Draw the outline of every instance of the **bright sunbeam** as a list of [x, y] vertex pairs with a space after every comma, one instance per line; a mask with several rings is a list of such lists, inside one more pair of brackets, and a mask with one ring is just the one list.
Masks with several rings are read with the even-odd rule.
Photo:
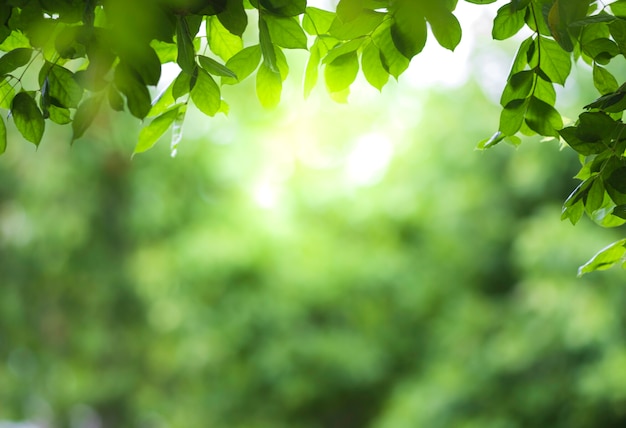
[[353, 183], [359, 185], [373, 185], [380, 181], [384, 175], [393, 156], [393, 145], [386, 135], [372, 133], [361, 136], [348, 156], [346, 164], [346, 173], [349, 180]]
[[253, 197], [258, 206], [264, 209], [271, 209], [275, 207], [278, 201], [278, 197], [276, 185], [272, 185], [272, 183], [266, 182], [259, 182], [255, 188], [253, 193]]

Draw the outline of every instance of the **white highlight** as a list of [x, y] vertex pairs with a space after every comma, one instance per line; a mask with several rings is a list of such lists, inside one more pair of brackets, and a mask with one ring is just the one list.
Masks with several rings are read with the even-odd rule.
[[372, 185], [380, 181], [384, 175], [393, 156], [393, 145], [387, 136], [381, 134], [371, 133], [360, 137], [347, 159], [346, 168], [346, 172], [349, 180], [354, 183], [360, 185]]
[[256, 187], [253, 193], [253, 197], [256, 203], [262, 208], [266, 209], [270, 209], [274, 208], [277, 204], [278, 200], [277, 188], [268, 182], [260, 182]]

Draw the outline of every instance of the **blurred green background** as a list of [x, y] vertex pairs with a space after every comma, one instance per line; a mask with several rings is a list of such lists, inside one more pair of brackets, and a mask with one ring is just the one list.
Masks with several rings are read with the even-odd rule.
[[[517, 150], [505, 145], [484, 153], [473, 147], [496, 128], [500, 108], [473, 78], [461, 87], [427, 89], [394, 83], [381, 94], [363, 87], [355, 90], [348, 106], [330, 103], [320, 87], [308, 102], [303, 101], [297, 81], [286, 88], [280, 108], [263, 112], [254, 98], [254, 81], [227, 90], [232, 113], [212, 119], [190, 113], [177, 157], [170, 159], [167, 141], [130, 160], [139, 125], [126, 116], [102, 116], [87, 137], [68, 148], [68, 130], [50, 128], [38, 152], [14, 134], [0, 164], [0, 421], [32, 421], [43, 427], [100, 428], [107, 427], [356, 427], [626, 427], [626, 366], [624, 273], [610, 271], [576, 278], [576, 268], [600, 248], [621, 235], [583, 221], [575, 227], [559, 220], [561, 203], [576, 184], [577, 158], [556, 143], [529, 139]], [[575, 113], [592, 94], [580, 94], [574, 86], [565, 95]]]

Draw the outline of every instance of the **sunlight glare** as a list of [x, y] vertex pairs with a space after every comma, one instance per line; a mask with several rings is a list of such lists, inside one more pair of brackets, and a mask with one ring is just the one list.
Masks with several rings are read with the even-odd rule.
[[254, 190], [253, 197], [256, 203], [262, 208], [268, 210], [273, 208], [277, 205], [278, 199], [277, 191], [276, 186], [271, 183], [265, 181], [259, 183]]
[[375, 133], [370, 133], [360, 137], [348, 157], [346, 164], [346, 171], [348, 179], [355, 184], [360, 185], [373, 185], [380, 181], [384, 175], [389, 164], [393, 156], [393, 145], [387, 136]]

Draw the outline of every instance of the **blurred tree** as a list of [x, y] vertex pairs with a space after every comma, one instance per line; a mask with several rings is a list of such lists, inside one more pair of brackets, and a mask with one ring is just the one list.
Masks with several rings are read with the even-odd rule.
[[[434, 93], [421, 100], [430, 107], [397, 133], [396, 155], [378, 183], [346, 185], [346, 160], [355, 149], [352, 141], [331, 140], [330, 146], [345, 145], [345, 153], [319, 173], [293, 154], [291, 178], [273, 184], [283, 188], [276, 205], [257, 204], [252, 196], [265, 167], [259, 155], [280, 142], [282, 154], [291, 153], [279, 134], [285, 127], [264, 127], [282, 114], [253, 110], [229, 119], [235, 122], [231, 145], [210, 144], [214, 134], [202, 132], [201, 141], [190, 141], [175, 160], [166, 159], [164, 146], [130, 162], [123, 149], [91, 142], [73, 147], [74, 162], [63, 161], [68, 152], [48, 146], [44, 155], [35, 157], [9, 153], [0, 168], [3, 195], [0, 201], [2, 296], [0, 304], [0, 419], [30, 420], [54, 427], [397, 427], [431, 426], [502, 427], [543, 426], [568, 427], [623, 426], [626, 390], [621, 368], [626, 359], [623, 308], [626, 297], [620, 276], [611, 274], [571, 281], [571, 271], [588, 249], [613, 236], [607, 231], [602, 237], [583, 219], [574, 238], [567, 223], [554, 226], [560, 192], [546, 183], [560, 183], [573, 175], [576, 157], [551, 143], [523, 145], [514, 155], [504, 150], [460, 156], [452, 140], [478, 138], [484, 127], [467, 114], [467, 104], [481, 117], [495, 109], [474, 86], [474, 90]], [[334, 105], [312, 116], [316, 122], [339, 116], [349, 132], [366, 133], [375, 128], [367, 111]], [[390, 133], [403, 105], [379, 104], [375, 112]], [[406, 100], [414, 100], [418, 94], [403, 90]], [[250, 149], [252, 135], [259, 147]], [[246, 92], [232, 95], [244, 101]], [[460, 126], [444, 126], [451, 119]]]

